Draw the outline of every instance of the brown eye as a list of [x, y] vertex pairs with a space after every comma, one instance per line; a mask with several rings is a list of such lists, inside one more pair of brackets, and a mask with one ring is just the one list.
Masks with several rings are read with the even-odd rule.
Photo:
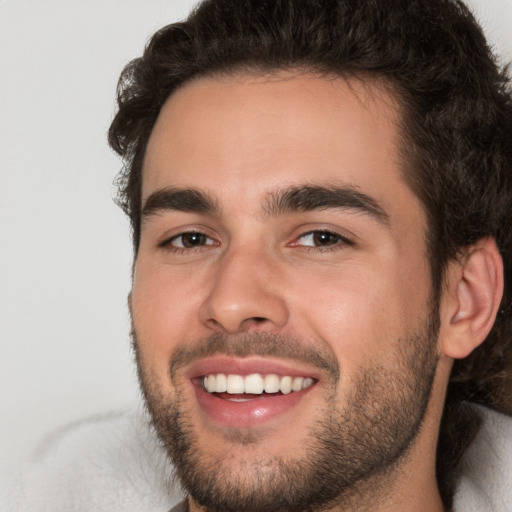
[[303, 235], [298, 239], [298, 245], [310, 247], [326, 247], [338, 245], [338, 244], [348, 242], [345, 238], [335, 233], [328, 231], [323, 231], [319, 230], [310, 232]]
[[325, 231], [318, 231], [313, 234], [313, 240], [315, 245], [318, 246], [335, 245], [341, 241], [340, 237], [333, 233]]
[[214, 241], [209, 237], [203, 233], [195, 232], [191, 232], [187, 233], [183, 233], [174, 237], [169, 241], [169, 245], [179, 248], [186, 249], [191, 249], [208, 245], [213, 245]]

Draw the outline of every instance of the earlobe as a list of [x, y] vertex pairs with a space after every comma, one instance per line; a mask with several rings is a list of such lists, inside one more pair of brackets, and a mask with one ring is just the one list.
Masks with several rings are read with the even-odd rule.
[[458, 262], [454, 262], [448, 270], [447, 277], [447, 288], [444, 293], [442, 308], [441, 312], [443, 324], [440, 339], [442, 353], [449, 357], [458, 359], [466, 357], [485, 340], [494, 323], [503, 293], [503, 264], [501, 256], [493, 238], [485, 238], [469, 248]]

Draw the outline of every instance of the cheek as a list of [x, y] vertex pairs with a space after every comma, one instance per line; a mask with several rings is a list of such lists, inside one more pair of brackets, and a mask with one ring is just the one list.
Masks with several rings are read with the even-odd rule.
[[137, 264], [133, 284], [131, 296], [131, 307], [133, 320], [137, 335], [139, 348], [147, 364], [158, 373], [167, 370], [171, 356], [177, 346], [205, 334], [198, 329], [198, 323], [192, 320], [197, 317], [200, 299], [200, 289], [197, 282], [197, 278], [183, 276], [179, 278], [168, 271], [149, 268], [142, 264]]
[[298, 308], [299, 322], [303, 322], [302, 331], [312, 331], [312, 335], [334, 353], [342, 368], [348, 369], [359, 365], [361, 361], [366, 360], [375, 348], [375, 341], [382, 336], [382, 329], [387, 316], [379, 304], [379, 297], [374, 287], [367, 287], [365, 281], [361, 279], [332, 279], [322, 287], [308, 293], [297, 294], [308, 299], [303, 300]]
[[394, 258], [393, 262], [384, 262], [375, 269], [362, 265], [358, 266], [354, 265], [348, 270], [339, 269], [328, 275], [310, 275], [303, 281], [295, 287], [295, 319], [300, 326], [299, 331], [305, 332], [326, 345], [336, 356], [341, 366], [348, 371], [367, 364], [371, 361], [383, 362], [394, 357], [397, 343], [401, 338], [417, 328], [428, 315], [428, 301], [430, 293], [430, 283], [427, 270], [423, 269], [418, 272], [405, 271], [399, 260]]

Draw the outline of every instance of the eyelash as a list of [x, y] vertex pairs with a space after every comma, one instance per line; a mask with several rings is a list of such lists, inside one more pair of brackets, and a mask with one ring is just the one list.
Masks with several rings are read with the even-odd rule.
[[[187, 232], [180, 233], [169, 238], [160, 243], [159, 247], [165, 248], [165, 249], [178, 254], [182, 253], [186, 253], [192, 251], [204, 250], [205, 247], [210, 246], [216, 246], [220, 244], [208, 235], [202, 232], [198, 231], [189, 231]], [[202, 244], [200, 245], [188, 247], [185, 246], [181, 247], [172, 245], [173, 242], [177, 240], [182, 239], [186, 236], [194, 236], [203, 237], [212, 241], [213, 243]]]
[[[354, 246], [354, 242], [349, 238], [334, 231], [326, 229], [315, 229], [302, 234], [298, 237], [288, 246], [297, 247], [305, 251], [322, 252], [326, 252], [338, 250], [345, 246]], [[192, 251], [197, 251], [206, 250], [207, 247], [220, 245], [218, 242], [205, 233], [200, 231], [188, 231], [173, 236], [165, 240], [158, 246], [176, 254], [181, 254], [188, 253]], [[333, 237], [336, 243], [324, 245], [308, 245], [300, 244], [299, 241], [307, 237], [314, 237], [315, 235]], [[182, 247], [173, 245], [173, 242], [181, 239], [183, 244], [183, 238], [187, 236], [191, 237], [193, 236], [202, 237], [209, 240], [211, 243], [202, 243], [196, 246]]]
[[353, 246], [354, 242], [349, 238], [334, 231], [326, 229], [315, 229], [300, 235], [296, 240], [298, 241], [307, 237], [318, 235], [333, 237], [338, 240], [333, 244], [329, 244], [324, 246], [320, 245], [302, 245], [296, 242], [292, 243], [292, 247], [300, 247], [302, 250], [319, 252], [326, 252], [338, 250], [345, 246]]

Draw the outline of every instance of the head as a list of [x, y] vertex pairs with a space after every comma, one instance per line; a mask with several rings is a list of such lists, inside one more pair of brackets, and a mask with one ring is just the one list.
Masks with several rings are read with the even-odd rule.
[[[300, 510], [290, 494], [310, 508], [380, 483], [423, 442], [435, 450], [436, 439], [419, 435], [426, 420], [435, 425], [436, 413], [428, 414], [433, 392], [441, 402], [448, 392], [439, 434], [438, 481], [445, 502], [449, 502], [455, 466], [472, 436], [475, 418], [466, 400], [510, 412], [512, 307], [511, 257], [512, 171], [512, 108], [508, 77], [497, 68], [478, 26], [462, 3], [446, 1], [245, 1], [219, 0], [202, 3], [187, 21], [163, 28], [152, 38], [142, 57], [127, 65], [119, 84], [119, 109], [109, 132], [110, 143], [125, 159], [119, 198], [132, 223], [135, 255], [132, 309], [141, 382], [156, 423], [175, 460], [182, 460], [180, 477], [193, 488], [199, 502], [214, 494], [219, 478], [226, 479], [237, 463], [235, 453], [217, 471], [220, 476], [197, 481], [197, 467], [214, 469], [216, 455], [201, 443], [196, 412], [188, 407], [184, 374], [203, 371], [201, 365], [210, 359], [222, 370], [233, 361], [242, 375], [266, 363], [271, 374], [302, 373], [315, 382], [300, 403], [319, 397], [307, 407], [315, 418], [289, 439], [290, 451], [282, 454], [264, 424], [227, 425], [214, 418], [206, 440], [242, 449], [255, 470], [236, 479], [231, 489], [253, 489], [229, 498], [235, 511], [243, 503], [265, 510], [281, 496], [277, 509]], [[499, 283], [494, 285], [493, 305], [474, 340], [466, 343], [443, 330], [458, 276], [467, 276], [466, 289], [473, 290], [469, 277], [492, 265], [500, 276], [502, 255], [505, 276], [503, 300]], [[187, 264], [172, 262], [172, 279], [157, 273], [144, 244], [158, 228], [154, 219], [167, 210], [184, 212], [193, 232], [168, 231], [167, 244], [187, 254]], [[268, 252], [258, 252], [242, 235], [242, 224], [256, 234], [282, 236], [285, 247], [301, 254], [279, 262]], [[245, 319], [225, 315], [236, 286], [228, 280], [239, 272], [239, 281], [255, 293], [244, 301], [258, 305]], [[301, 446], [300, 467], [327, 468], [316, 481], [299, 479], [291, 452]], [[388, 260], [368, 240], [378, 240], [386, 222], [396, 228], [387, 240], [403, 240], [387, 248]], [[328, 250], [344, 244], [347, 261], [358, 261], [347, 274]], [[238, 502], [266, 484], [268, 503]], [[168, 312], [173, 322], [161, 323], [161, 301], [176, 298]], [[340, 195], [349, 218], [338, 219]], [[297, 275], [316, 285], [312, 291], [298, 282]], [[259, 312], [259, 291], [270, 311]], [[312, 229], [298, 232], [299, 216]], [[229, 510], [218, 491], [219, 510]], [[245, 282], [248, 268], [255, 269], [251, 282]], [[281, 129], [269, 134], [269, 121]], [[207, 120], [215, 120], [221, 139]], [[157, 336], [149, 326], [163, 325]], [[356, 224], [361, 214], [369, 226]], [[225, 143], [224, 153], [211, 151]], [[296, 489], [307, 489], [310, 501]], [[358, 141], [371, 149], [366, 156]], [[254, 456], [267, 449], [269, 458]], [[451, 339], [448, 349], [438, 340]], [[376, 346], [387, 349], [377, 357]], [[360, 443], [349, 437], [355, 431]]]

